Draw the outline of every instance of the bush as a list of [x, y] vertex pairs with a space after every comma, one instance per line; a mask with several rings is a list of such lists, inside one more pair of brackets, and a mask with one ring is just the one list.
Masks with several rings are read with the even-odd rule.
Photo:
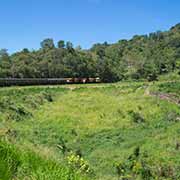
[[27, 110], [27, 108], [20, 104], [14, 105], [14, 104], [9, 107], [10, 112], [8, 113], [9, 115], [9, 120], [10, 118], [17, 121], [23, 120], [24, 117], [28, 117], [32, 116], [32, 113]]
[[139, 80], [141, 77], [141, 75], [137, 72], [131, 74], [131, 78], [135, 80]]
[[13, 102], [9, 97], [5, 96], [1, 98], [0, 101], [0, 111], [3, 112], [6, 110], [7, 110], [12, 106], [15, 104]]
[[51, 94], [47, 92], [43, 92], [42, 94], [45, 99], [49, 102], [53, 102], [53, 99]]
[[180, 120], [180, 118], [176, 112], [171, 112], [167, 114], [167, 120], [170, 122], [179, 122]]
[[151, 73], [153, 74], [149, 74], [147, 78], [149, 82], [150, 81], [157, 81], [158, 79], [158, 77], [156, 73]]
[[144, 154], [140, 154], [140, 148], [138, 147], [136, 148], [135, 148], [133, 153], [124, 161], [116, 164], [116, 169], [120, 180], [131, 180], [138, 179], [147, 180], [151, 180], [155, 178], [151, 171], [151, 167], [148, 164], [148, 160], [147, 162], [148, 156], [146, 155], [145, 157]]
[[145, 121], [145, 120], [140, 113], [132, 111], [129, 111], [129, 113], [133, 121], [133, 122], [138, 123], [144, 123]]

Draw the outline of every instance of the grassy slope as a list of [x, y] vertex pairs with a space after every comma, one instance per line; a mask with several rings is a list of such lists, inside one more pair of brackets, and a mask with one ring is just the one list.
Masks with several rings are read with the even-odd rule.
[[[144, 91], [148, 88], [148, 83], [124, 83], [112, 85], [99, 85], [99, 87], [88, 88], [84, 88], [80, 85], [81, 88], [74, 89], [74, 84], [71, 89], [35, 87], [29, 88], [22, 88], [18, 91], [16, 88], [4, 89], [1, 90], [1, 98], [10, 95], [14, 102], [19, 102], [16, 104], [23, 104], [32, 114], [31, 116], [27, 115], [22, 119], [11, 120], [8, 115], [11, 111], [6, 109], [6, 113], [2, 113], [1, 119], [1, 132], [10, 129], [13, 133], [1, 135], [20, 148], [27, 148], [46, 158], [50, 158], [54, 162], [63, 164], [67, 157], [57, 147], [57, 145], [64, 145], [69, 151], [80, 152], [85, 160], [87, 160], [94, 172], [93, 179], [97, 179], [110, 180], [117, 179], [117, 175], [114, 166], [115, 162], [125, 161], [136, 147], [140, 147], [141, 152], [147, 152], [149, 155], [148, 161], [157, 175], [156, 169], [164, 167], [166, 169], [173, 167], [173, 175], [166, 173], [162, 179], [166, 179], [174, 177], [178, 178], [178, 166], [180, 163], [180, 155], [178, 150], [176, 150], [176, 144], [180, 141], [179, 137], [180, 129], [180, 123], [175, 120], [180, 117], [180, 109], [176, 104], [147, 95]], [[55, 101], [42, 103], [41, 107], [32, 108], [28, 102], [24, 101], [24, 97], [35, 97], [45, 90], [53, 94]], [[160, 84], [156, 84], [152, 89], [163, 91]], [[142, 118], [144, 122], [139, 122]], [[171, 88], [166, 86], [164, 89]], [[59, 179], [57, 176], [53, 179]]]
[[[53, 94], [54, 99], [58, 94], [58, 96], [66, 91], [63, 88], [59, 89], [53, 88], [55, 89], [37, 87], [29, 88], [30, 87], [24, 88], [19, 87], [15, 88], [6, 88], [0, 89], [0, 140], [0, 179], [5, 180], [15, 179], [22, 180], [26, 179], [29, 180], [42, 180], [46, 179], [53, 180], [57, 179], [72, 180], [76, 180], [87, 179], [87, 178], [75, 172], [62, 163], [62, 162], [55, 158], [48, 148], [44, 147], [40, 148], [40, 144], [38, 145], [34, 142], [36, 135], [35, 133], [36, 123], [33, 119], [35, 116], [33, 113], [38, 110], [46, 104], [50, 104], [52, 100], [50, 95]], [[35, 132], [31, 137], [27, 133], [31, 130]], [[26, 138], [26, 136], [33, 139]]]
[[6, 143], [1, 141], [0, 144], [0, 179], [5, 180], [25, 180], [23, 179], [30, 180], [46, 180], [44, 179], [53, 180], [57, 179], [72, 180], [82, 180], [86, 179], [85, 177], [81, 177], [77, 174], [72, 171], [68, 168], [64, 166], [56, 161], [50, 160], [50, 157], [46, 157], [39, 154], [37, 154], [29, 150], [20, 148], [18, 149], [12, 145]]

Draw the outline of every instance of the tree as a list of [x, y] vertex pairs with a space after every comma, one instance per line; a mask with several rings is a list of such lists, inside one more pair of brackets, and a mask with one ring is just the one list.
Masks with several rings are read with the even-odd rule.
[[51, 49], [55, 47], [54, 44], [53, 39], [47, 38], [48, 39], [44, 39], [41, 43], [42, 50], [43, 49]]
[[66, 47], [68, 50], [73, 49], [73, 45], [69, 40], [66, 44]]
[[11, 72], [10, 70], [11, 66], [10, 57], [7, 51], [7, 49], [1, 49], [0, 52], [0, 78], [4, 78], [9, 77], [11, 76]]
[[58, 41], [58, 48], [64, 48], [65, 46], [65, 42], [63, 40], [59, 40], [61, 41]]
[[7, 53], [8, 50], [4, 48], [2, 49], [0, 49], [0, 58], [8, 57], [8, 51]]
[[26, 48], [25, 48], [21, 51], [24, 53], [29, 53], [29, 50]]
[[69, 53], [74, 53], [75, 51], [73, 47], [73, 45], [69, 40], [66, 44], [66, 47]]
[[129, 40], [121, 40], [113, 44], [108, 44], [107, 42], [94, 44], [90, 50], [84, 50], [79, 47], [73, 49], [73, 44], [69, 41], [65, 43], [62, 39], [57, 44], [57, 49], [54, 45], [53, 39], [49, 38], [46, 39], [41, 42], [41, 48], [38, 50], [30, 51], [25, 48], [22, 51], [9, 55], [6, 49], [0, 50], [0, 77], [33, 77], [42, 78], [54, 77], [52, 78], [61, 77], [100, 77], [105, 82], [112, 82], [119, 81], [123, 78], [139, 79], [144, 78], [149, 79], [149, 80], [158, 78], [159, 75], [179, 70], [180, 64], [180, 24], [178, 24], [168, 31], [164, 32], [157, 31], [148, 35], [137, 35]]

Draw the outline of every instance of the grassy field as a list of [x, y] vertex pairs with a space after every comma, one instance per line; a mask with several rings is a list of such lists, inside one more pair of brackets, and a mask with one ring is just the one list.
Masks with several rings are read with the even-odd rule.
[[120, 179], [137, 180], [143, 179], [176, 180], [180, 179], [180, 106], [169, 99], [152, 96], [151, 92], [170, 94], [179, 98], [180, 96], [180, 83], [164, 82], [151, 83], [143, 82], [125, 82], [115, 84], [83, 85], [75, 85], [47, 87], [22, 87], [0, 88], [0, 134], [1, 138], [0, 145], [0, 179], [4, 180], [13, 179], [33, 179], [42, 180], [46, 179], [59, 180], [73, 179], [116, 180]]

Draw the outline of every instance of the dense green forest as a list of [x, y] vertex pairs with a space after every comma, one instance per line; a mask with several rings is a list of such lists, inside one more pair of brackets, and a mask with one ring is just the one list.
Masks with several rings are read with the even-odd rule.
[[19, 52], [9, 55], [6, 49], [0, 49], [0, 78], [12, 77], [15, 78], [48, 78], [71, 77], [100, 77], [103, 82], [115, 82], [124, 79], [139, 79], [143, 78], [148, 79], [156, 79], [159, 75], [180, 69], [180, 23], [173, 27], [168, 31], [163, 32], [159, 31], [145, 35], [135, 35], [131, 40], [121, 40], [114, 44], [109, 44], [105, 42], [102, 44], [99, 43], [94, 45], [88, 50], [84, 50], [79, 46], [74, 48], [72, 43], [61, 40], [55, 45], [52, 38], [48, 38], [42, 41], [40, 49], [31, 51], [26, 48]]

